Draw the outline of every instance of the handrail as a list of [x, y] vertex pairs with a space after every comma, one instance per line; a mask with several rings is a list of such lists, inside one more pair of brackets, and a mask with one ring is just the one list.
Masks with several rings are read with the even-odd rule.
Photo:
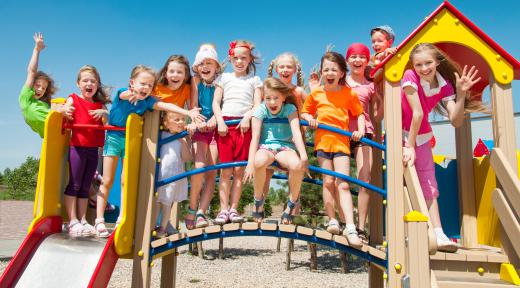
[[416, 171], [415, 166], [408, 165], [404, 167], [404, 176], [407, 189], [404, 191], [408, 191], [412, 205], [412, 209], [418, 211], [424, 215], [428, 217], [428, 225], [429, 253], [432, 255], [436, 253], [437, 249], [437, 238], [432, 224], [431, 219], [428, 208], [423, 195], [418, 176]]
[[510, 240], [512, 246], [515, 251], [517, 256], [520, 255], [520, 241], [512, 239], [520, 239], [520, 223], [511, 206], [511, 202], [508, 202], [501, 189], [495, 188], [492, 193], [492, 199], [493, 205], [503, 227], [505, 232]]
[[126, 131], [126, 127], [122, 127], [110, 125], [105, 125], [85, 124], [75, 124], [65, 123], [64, 125], [63, 123], [63, 128], [70, 129], [87, 129], [102, 130], [121, 131]]
[[[323, 124], [318, 124], [318, 129], [321, 129], [337, 133], [344, 136], [352, 137], [352, 133], [348, 131], [345, 131], [338, 128]], [[179, 139], [188, 135], [187, 131], [183, 131], [183, 132], [167, 137], [163, 139], [159, 140], [159, 147], [166, 143]], [[386, 146], [376, 142], [367, 138], [361, 138], [359, 141], [368, 145], [384, 151], [386, 150]], [[288, 119], [265, 119], [263, 123], [288, 123]], [[238, 120], [231, 120], [225, 121], [226, 125], [232, 125], [240, 123], [241, 120], [237, 119]], [[307, 121], [303, 120], [300, 120], [300, 125], [309, 126]]]
[[[234, 162], [221, 163], [214, 165], [204, 167], [195, 169], [179, 174], [173, 176], [159, 181], [158, 180], [156, 184], [156, 188], [163, 186], [181, 179], [183, 178], [213, 170], [230, 168], [235, 167], [246, 166], [248, 161], [238, 161]], [[354, 183], [358, 185], [373, 191], [380, 194], [384, 197], [386, 197], [387, 193], [385, 190], [373, 185], [364, 182], [352, 177], [311, 165], [308, 170], [339, 178], [348, 182]]]
[[520, 215], [520, 181], [518, 177], [510, 165], [508, 160], [503, 152], [501, 148], [493, 148], [491, 153], [490, 160], [491, 165], [501, 185], [502, 185], [504, 194], [506, 195], [512, 208], [517, 215]]

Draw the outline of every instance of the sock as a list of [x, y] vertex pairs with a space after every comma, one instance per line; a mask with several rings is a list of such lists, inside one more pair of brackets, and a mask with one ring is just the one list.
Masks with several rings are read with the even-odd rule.
[[450, 241], [450, 240], [445, 234], [442, 228], [440, 227], [436, 228], [434, 228], [435, 234], [436, 232], [437, 239], [444, 241]]
[[346, 230], [348, 234], [355, 234], [353, 233], [357, 234], [356, 225], [354, 224], [346, 224], [345, 229]]

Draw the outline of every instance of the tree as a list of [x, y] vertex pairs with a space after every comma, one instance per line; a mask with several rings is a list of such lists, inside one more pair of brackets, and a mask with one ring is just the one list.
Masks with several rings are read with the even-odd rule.
[[19, 167], [12, 170], [8, 169], [4, 170], [3, 180], [7, 187], [6, 194], [7, 192], [7, 199], [24, 200], [33, 200], [38, 178], [39, 160], [32, 157], [27, 157], [25, 162]]

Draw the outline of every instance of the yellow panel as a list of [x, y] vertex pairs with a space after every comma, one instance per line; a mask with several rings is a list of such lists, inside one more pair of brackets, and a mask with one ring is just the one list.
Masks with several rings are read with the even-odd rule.
[[59, 113], [55, 111], [50, 111], [45, 123], [44, 137], [41, 150], [37, 188], [35, 201], [34, 218], [28, 229], [30, 232], [36, 223], [45, 217], [54, 216], [61, 216], [61, 198], [64, 187], [64, 179], [66, 179], [66, 173], [67, 155], [70, 133], [62, 134], [62, 126], [63, 116]]
[[424, 27], [403, 47], [397, 52], [398, 54], [386, 63], [384, 67], [385, 71], [385, 77], [392, 82], [398, 82], [402, 77], [412, 49], [417, 44], [424, 42], [436, 43], [441, 42], [448, 42], [463, 45], [477, 52], [488, 63], [496, 81], [502, 84], [508, 84], [512, 82], [514, 76], [514, 72], [511, 64], [504, 60], [500, 55], [481, 39], [450, 12], [445, 7], [441, 12]]
[[507, 282], [515, 285], [520, 286], [520, 278], [513, 265], [512, 264], [502, 263], [500, 269], [500, 279], [501, 279]]
[[410, 212], [403, 217], [403, 220], [406, 222], [426, 222], [428, 221], [428, 217], [423, 214], [415, 210]]
[[132, 253], [132, 248], [134, 235], [135, 217], [138, 188], [139, 170], [141, 157], [142, 133], [143, 121], [141, 117], [135, 114], [131, 114], [127, 120], [126, 129], [126, 145], [124, 167], [123, 166], [124, 176], [124, 194], [121, 200], [121, 204], [123, 208], [124, 213], [121, 217], [121, 222], [115, 234], [114, 241], [117, 254], [121, 256], [127, 254]]
[[434, 163], [435, 163], [439, 165], [445, 161], [446, 157], [445, 155], [434, 155], [433, 157]]

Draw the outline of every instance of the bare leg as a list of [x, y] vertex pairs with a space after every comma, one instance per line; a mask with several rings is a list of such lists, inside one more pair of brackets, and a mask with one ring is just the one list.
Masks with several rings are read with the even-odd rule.
[[86, 215], [88, 203], [88, 198], [77, 198], [76, 204], [77, 206], [77, 213], [79, 219], [80, 217], [80, 220], [86, 220]]
[[[343, 212], [345, 219], [346, 224], [354, 224], [353, 213], [353, 204], [352, 197], [349, 186], [348, 182], [338, 178], [337, 177], [335, 181], [338, 192], [340, 200], [340, 208]], [[349, 175], [350, 161], [349, 156], [341, 156], [333, 159], [334, 167], [334, 171], [342, 174]]]
[[436, 198], [435, 199], [429, 200], [426, 201], [427, 205], [429, 209], [430, 216], [431, 218], [432, 224], [434, 227], [435, 228], [442, 228], [442, 224], [440, 218], [438, 202]]
[[231, 201], [230, 209], [237, 209], [242, 192], [243, 176], [245, 168], [246, 167], [234, 167], [233, 170], [233, 185], [232, 190], [230, 202]]
[[[369, 184], [371, 179], [372, 157], [372, 151], [371, 147], [367, 146], [362, 146], [357, 148], [355, 153], [356, 159], [358, 178], [360, 180]], [[358, 197], [358, 228], [364, 231], [369, 205], [370, 197], [370, 193], [365, 187], [360, 187]]]
[[[301, 164], [300, 158], [296, 152], [292, 150], [287, 151], [283, 151], [278, 153], [275, 157], [278, 163], [289, 170], [289, 175], [288, 175], [290, 198], [291, 202], [296, 203], [300, 197], [301, 186], [304, 174], [304, 168]], [[291, 215], [294, 211], [288, 206], [285, 212]], [[283, 224], [289, 224], [290, 219], [285, 219], [289, 221]]]
[[[213, 194], [215, 190], [215, 181], [217, 173], [217, 170], [213, 170], [205, 173], [206, 178], [205, 183], [204, 190], [201, 197], [199, 209], [204, 213], [208, 210]], [[215, 165], [218, 161], [218, 152], [217, 145], [209, 145], [209, 155], [206, 155], [208, 165]]]
[[[254, 166], [255, 170], [254, 175], [254, 197], [258, 200], [264, 199], [264, 197], [267, 168], [275, 160], [275, 156], [271, 152], [264, 149], [261, 149], [256, 152], [254, 162]], [[262, 211], [257, 211], [260, 212]]]
[[[334, 176], [324, 175], [322, 176], [323, 188], [323, 200], [325, 208], [326, 213], [329, 219], [336, 219], [335, 207], [335, 203], [334, 190], [335, 192]], [[329, 170], [333, 170], [333, 163], [331, 160], [320, 157], [318, 157], [318, 161], [321, 168]]]
[[118, 157], [114, 156], [107, 156], [103, 158], [104, 173], [103, 171], [103, 180], [100, 187], [97, 197], [96, 218], [104, 218], [104, 214], [106, 203], [107, 198], [108, 200], [109, 193], [113, 183], [118, 161]]
[[172, 207], [172, 205], [161, 203], [160, 206], [162, 211], [162, 215], [160, 223], [160, 226], [163, 230], [167, 228], [166, 227], [170, 218]]
[[229, 201], [231, 186], [231, 176], [233, 172], [233, 168], [227, 168], [221, 170], [221, 174], [220, 178], [219, 189], [220, 209], [225, 210], [229, 209]]
[[76, 205], [77, 199], [78, 198], [74, 196], [64, 195], [64, 202], [68, 218], [69, 218], [69, 221], [78, 220], [77, 213], [76, 209], [77, 209]]
[[266, 198], [268, 195], [270, 187], [270, 182], [274, 173], [274, 170], [272, 169], [266, 169], [266, 174], [265, 181], [263, 189], [263, 198]]
[[[190, 182], [191, 186], [189, 198], [189, 207], [194, 210], [198, 210], [199, 204], [200, 194], [202, 189], [203, 179], [206, 173], [192, 175]], [[199, 141], [193, 143], [194, 153], [195, 153], [194, 162], [195, 169], [202, 168], [206, 166], [206, 157], [208, 146], [205, 142]], [[194, 220], [195, 215], [187, 213], [186, 219], [190, 220]]]

